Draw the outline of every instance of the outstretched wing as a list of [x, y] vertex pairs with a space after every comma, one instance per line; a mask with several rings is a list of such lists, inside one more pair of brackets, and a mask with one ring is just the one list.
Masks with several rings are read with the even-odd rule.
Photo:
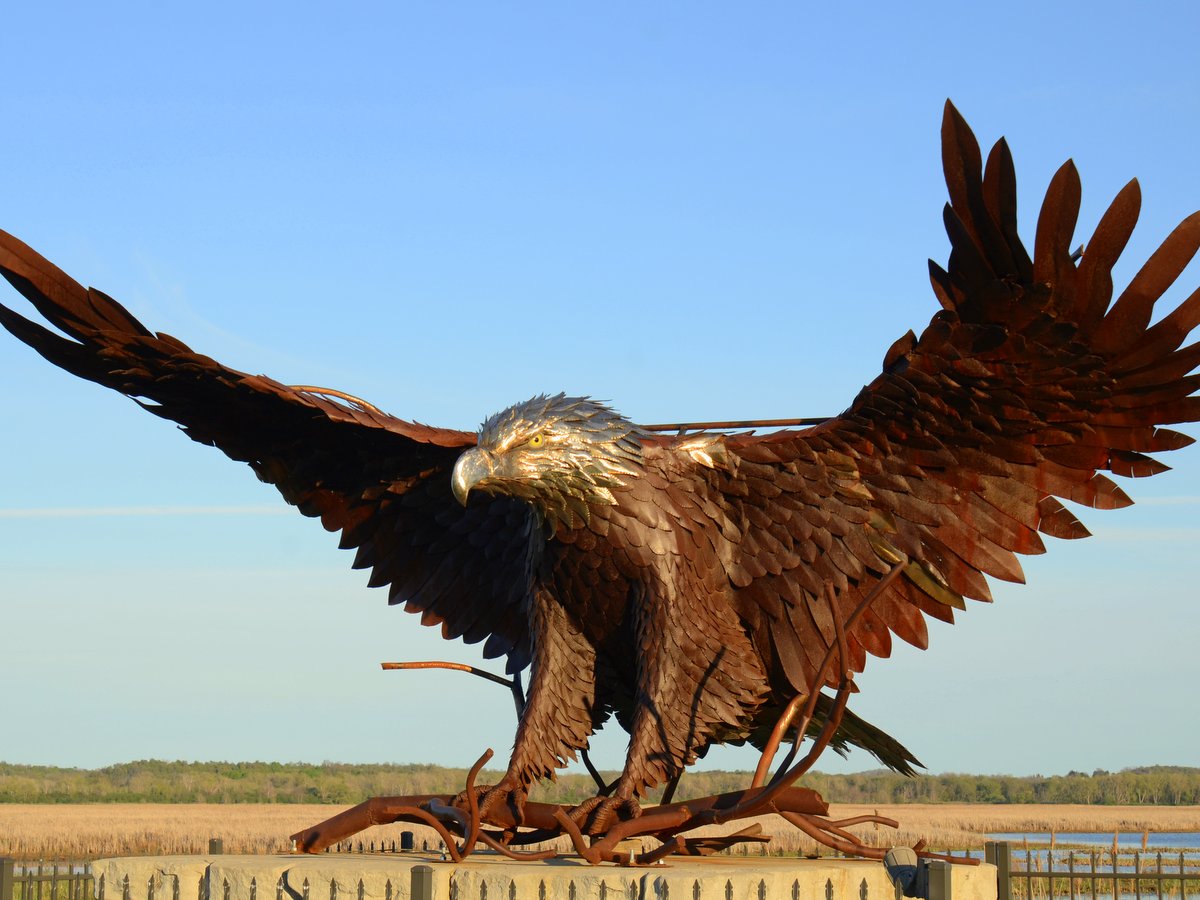
[[508, 654], [511, 671], [526, 666], [528, 654], [522, 605], [528, 589], [530, 516], [525, 506], [508, 498], [476, 496], [465, 510], [452, 498], [449, 474], [461, 449], [475, 444], [475, 434], [410, 423], [357, 403], [343, 403], [260, 376], [230, 370], [168, 335], [149, 331], [115, 300], [94, 289], [84, 288], [20, 241], [0, 231], [0, 271], [65, 337], [0, 305], [0, 324], [55, 365], [136, 399], [151, 412], [179, 423], [188, 436], [247, 464], [305, 515], [319, 517], [328, 531], [342, 531], [341, 547], [358, 549], [355, 567], [372, 569], [371, 586], [390, 585], [389, 601], [421, 613], [424, 624], [441, 624], [444, 635], [472, 642], [490, 638], [484, 651], [490, 656]]
[[[1200, 213], [1189, 217], [1170, 235], [1114, 303], [1111, 271], [1136, 222], [1140, 200], [1136, 181], [1121, 190], [1077, 262], [1070, 250], [1081, 195], [1077, 173], [1070, 161], [1055, 175], [1043, 204], [1031, 260], [1017, 235], [1014, 173], [1007, 145], [998, 142], [983, 168], [978, 144], [957, 111], [947, 103], [942, 135], [944, 164], [951, 201], [944, 214], [952, 249], [947, 270], [930, 263], [933, 288], [943, 307], [919, 338], [910, 333], [889, 350], [881, 373], [838, 418], [810, 430], [729, 439], [739, 461], [736, 473], [709, 472], [724, 497], [737, 546], [725, 563], [759, 650], [800, 690], [810, 683], [835, 636], [834, 610], [845, 620], [895, 563], [904, 568], [848, 634], [850, 665], [861, 672], [867, 653], [888, 656], [892, 632], [922, 649], [928, 643], [923, 614], [949, 622], [967, 598], [991, 600], [985, 575], [1016, 583], [1024, 580], [1017, 554], [1043, 553], [1042, 534], [1076, 539], [1089, 533], [1059, 499], [1108, 510], [1132, 502], [1104, 473], [1147, 477], [1167, 468], [1147, 454], [1186, 446], [1192, 439], [1159, 426], [1200, 420], [1200, 398], [1195, 397], [1200, 344], [1180, 348], [1200, 319], [1200, 290], [1152, 326], [1152, 307], [1200, 247]], [[836, 599], [826, 596], [826, 582], [836, 587]]]

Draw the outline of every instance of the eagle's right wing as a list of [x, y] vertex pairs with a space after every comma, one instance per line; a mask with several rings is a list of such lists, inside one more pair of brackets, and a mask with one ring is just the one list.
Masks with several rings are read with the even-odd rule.
[[[1178, 226], [1114, 302], [1112, 269], [1136, 223], [1140, 199], [1136, 182], [1129, 183], [1106, 212], [1077, 263], [1070, 250], [1080, 199], [1078, 176], [1069, 162], [1054, 177], [1041, 210], [1032, 259], [1017, 236], [1015, 178], [1007, 146], [1000, 141], [984, 164], [976, 141], [957, 111], [947, 103], [943, 132], [944, 166], [951, 199], [944, 216], [952, 247], [948, 267], [930, 266], [934, 290], [943, 307], [919, 338], [910, 333], [888, 352], [882, 372], [840, 416], [807, 431], [731, 437], [728, 444], [740, 463], [734, 472], [707, 472], [725, 506], [722, 557], [759, 650], [800, 691], [811, 685], [836, 638], [835, 613], [845, 623], [895, 565], [899, 573], [848, 630], [846, 667], [861, 672], [868, 654], [888, 656], [893, 634], [923, 648], [927, 640], [924, 615], [950, 622], [966, 598], [990, 600], [987, 578], [1023, 581], [1018, 555], [1043, 553], [1042, 535], [1076, 539], [1089, 533], [1061, 500], [1104, 510], [1132, 502], [1105, 473], [1144, 478], [1167, 468], [1150, 454], [1186, 447], [1191, 438], [1163, 426], [1200, 420], [1200, 344], [1186, 344], [1200, 320], [1200, 289], [1154, 323], [1154, 305], [1200, 248], [1200, 212]], [[836, 684], [840, 665], [826, 670], [824, 681]]]
[[372, 569], [371, 586], [390, 585], [389, 601], [421, 613], [423, 624], [442, 624], [443, 636], [472, 642], [487, 639], [486, 656], [508, 655], [510, 672], [528, 663], [528, 640], [523, 605], [530, 586], [529, 553], [532, 522], [527, 506], [508, 498], [479, 495], [464, 509], [450, 493], [450, 473], [461, 450], [476, 444], [474, 433], [435, 428], [399, 419], [365, 405], [337, 402], [320, 394], [227, 368], [166, 334], [150, 332], [118, 302], [94, 289], [86, 289], [20, 241], [0, 230], [0, 271], [63, 336], [0, 305], [0, 324], [55, 365], [131, 397], [154, 414], [175, 421], [193, 440], [217, 447], [233, 459], [244, 462], [306, 515], [320, 517], [327, 530], [342, 532], [341, 547], [358, 549], [354, 566]]

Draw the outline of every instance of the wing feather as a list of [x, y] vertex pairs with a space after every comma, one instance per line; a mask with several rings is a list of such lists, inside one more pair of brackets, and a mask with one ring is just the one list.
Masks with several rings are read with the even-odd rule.
[[[741, 543], [718, 550], [753, 629], [755, 647], [774, 647], [777, 676], [804, 691], [836, 635], [825, 585], [836, 587], [836, 609], [845, 618], [896, 561], [903, 565], [903, 578], [895, 580], [847, 634], [851, 668], [861, 669], [867, 654], [888, 655], [891, 632], [921, 648], [927, 644], [926, 616], [950, 622], [966, 598], [991, 600], [987, 577], [1023, 582], [1019, 556], [1044, 552], [1043, 535], [1074, 539], [1089, 534], [1062, 499], [1104, 510], [1129, 505], [1131, 499], [1104, 474], [1144, 477], [1167, 469], [1149, 454], [1188, 445], [1192, 438], [1159, 426], [1200, 420], [1199, 345], [1184, 346], [1200, 319], [1200, 290], [1152, 325], [1155, 304], [1200, 248], [1200, 213], [1188, 218], [1168, 236], [1114, 303], [1112, 269], [1128, 242], [1142, 202], [1136, 180], [1126, 185], [1105, 212], [1077, 265], [1070, 250], [1082, 196], [1077, 171], [1069, 161], [1053, 177], [1039, 215], [1032, 260], [1017, 234], [1015, 175], [1006, 143], [996, 144], [983, 167], [976, 139], [949, 103], [942, 131], [945, 172], [950, 201], [943, 216], [952, 247], [947, 268], [929, 264], [934, 293], [943, 308], [919, 337], [906, 335], [887, 352], [883, 371], [840, 417], [806, 431], [730, 436], [726, 443], [738, 464], [711, 477]], [[766, 554], [771, 562], [749, 560], [747, 554]]]
[[472, 433], [427, 426], [226, 367], [168, 335], [152, 333], [118, 302], [96, 289], [86, 289], [16, 238], [0, 231], [0, 272], [61, 335], [0, 304], [0, 324], [58, 367], [132, 397], [156, 415], [179, 423], [187, 435], [247, 464], [305, 515], [319, 517], [326, 530], [341, 532], [340, 547], [356, 550], [354, 567], [371, 569], [370, 586], [390, 586], [389, 601], [423, 613], [425, 622], [442, 625], [444, 635], [472, 642], [489, 638], [486, 653], [509, 656], [510, 671], [528, 663], [528, 638], [522, 608], [529, 590], [530, 516], [527, 507], [510, 499], [478, 497], [464, 510], [449, 492], [449, 474], [459, 453], [476, 442]]

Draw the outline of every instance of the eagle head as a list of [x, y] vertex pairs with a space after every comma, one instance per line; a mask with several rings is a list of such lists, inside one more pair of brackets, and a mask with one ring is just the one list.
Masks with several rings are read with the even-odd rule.
[[540, 395], [489, 417], [480, 428], [477, 446], [463, 453], [456, 462], [450, 483], [456, 498], [465, 505], [472, 488], [526, 500], [553, 532], [559, 524], [572, 528], [588, 523], [593, 505], [610, 505], [615, 502], [611, 490], [637, 474], [641, 460], [643, 431], [607, 406], [589, 399], [562, 395]]

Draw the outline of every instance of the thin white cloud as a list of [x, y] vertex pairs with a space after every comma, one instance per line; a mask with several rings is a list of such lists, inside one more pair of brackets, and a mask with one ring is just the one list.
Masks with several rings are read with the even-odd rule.
[[286, 505], [266, 505], [262, 506], [140, 506], [118, 507], [68, 507], [0, 509], [0, 519], [67, 518], [130, 516], [252, 516], [287, 514], [291, 512]]

